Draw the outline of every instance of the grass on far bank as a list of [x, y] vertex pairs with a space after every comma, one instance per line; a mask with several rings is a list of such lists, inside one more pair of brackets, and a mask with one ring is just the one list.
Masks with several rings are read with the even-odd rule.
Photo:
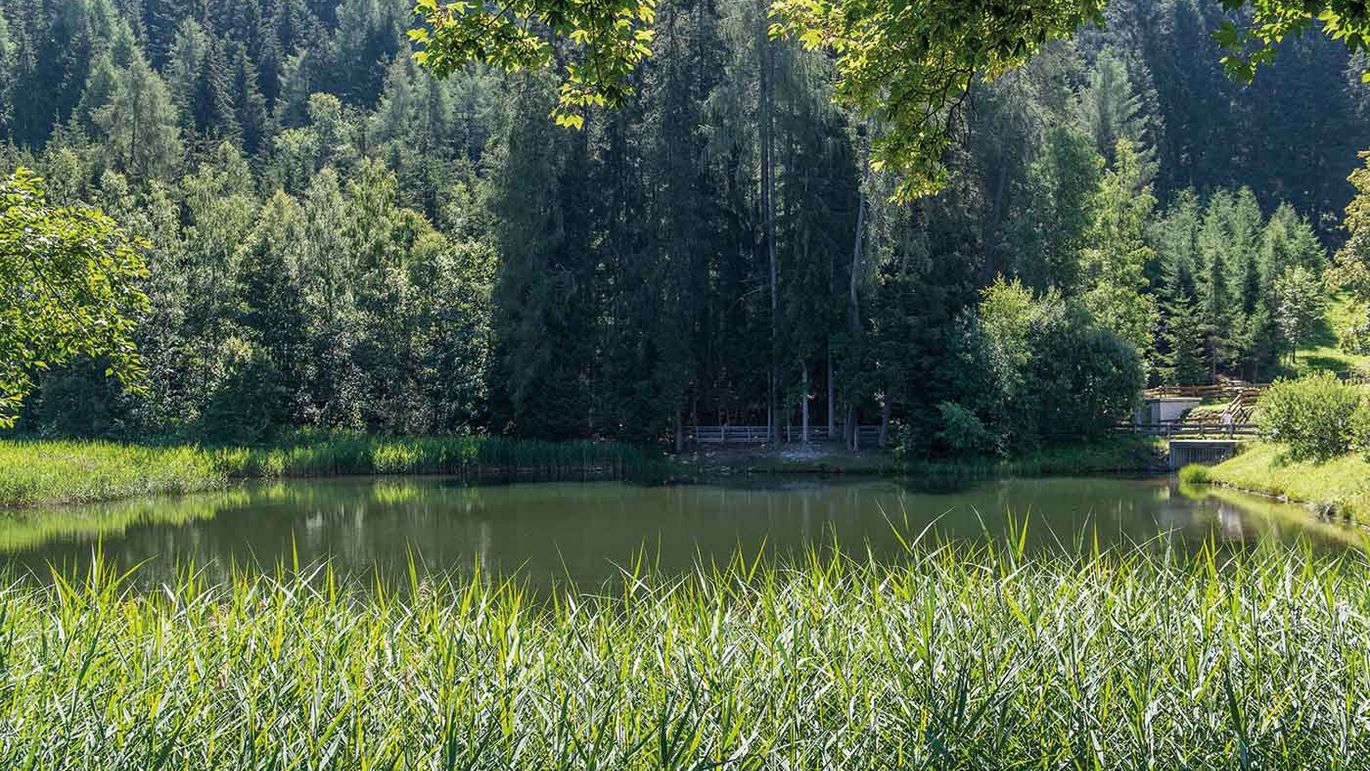
[[1341, 348], [1339, 342], [1340, 332], [1364, 321], [1364, 312], [1358, 309], [1347, 292], [1340, 291], [1330, 299], [1325, 314], [1325, 323], [1319, 326], [1310, 340], [1298, 350], [1289, 374], [1299, 376], [1321, 371], [1332, 371], [1341, 375], [1351, 375], [1370, 372], [1370, 355], [1349, 353]]
[[164, 493], [191, 493], [217, 488], [224, 484], [227, 475], [210, 454], [196, 447], [163, 447], [126, 445], [102, 442], [34, 440], [0, 440], [0, 506], [27, 506], [51, 503], [72, 503]]
[[810, 555], [783, 564], [739, 558], [675, 578], [634, 570], [617, 586], [562, 590], [538, 601], [499, 577], [415, 579], [404, 591], [344, 590], [324, 567], [311, 575], [244, 578], [212, 588], [188, 579], [163, 591], [140, 593], [98, 576], [88, 582], [0, 586], [0, 753], [0, 768], [164, 768], [653, 769], [998, 769], [1015, 768], [1360, 769], [1370, 766], [1370, 725], [1355, 706], [1370, 702], [1370, 565], [1358, 550], [1328, 557], [1291, 547], [1183, 558], [1161, 549], [1027, 559], [1011, 546], [914, 546], [895, 564], [867, 564]]
[[386, 437], [354, 435], [300, 434], [273, 446], [252, 447], [146, 446], [97, 441], [0, 440], [0, 507], [89, 502], [163, 493], [188, 493], [220, 488], [230, 479], [389, 474], [451, 474], [474, 478], [588, 479], [621, 478], [655, 481], [667, 479], [672, 468], [661, 458], [639, 448], [608, 442], [545, 442], [477, 436], [425, 437]]
[[1289, 460], [1284, 446], [1272, 443], [1262, 442], [1249, 444], [1237, 456], [1210, 468], [1188, 467], [1180, 473], [1183, 482], [1215, 484], [1310, 504], [1319, 511], [1355, 520], [1363, 524], [1370, 524], [1370, 463], [1360, 454], [1350, 454], [1324, 463]]

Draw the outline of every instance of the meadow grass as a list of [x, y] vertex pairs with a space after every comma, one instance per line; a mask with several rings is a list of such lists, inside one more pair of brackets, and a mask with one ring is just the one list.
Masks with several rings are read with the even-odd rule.
[[625, 479], [653, 482], [668, 480], [674, 469], [663, 458], [646, 450], [611, 442], [545, 442], [480, 436], [400, 437], [303, 433], [265, 447], [204, 447], [188, 445], [152, 446], [95, 441], [0, 440], [0, 507], [82, 503], [154, 494], [198, 492], [222, 487], [230, 479], [400, 474], [452, 474], [478, 480], [499, 478], [548, 480]]
[[1325, 462], [1290, 460], [1283, 445], [1261, 442], [1249, 444], [1231, 459], [1202, 471], [1182, 471], [1190, 482], [1205, 482], [1310, 504], [1319, 511], [1352, 519], [1364, 524], [1370, 524], [1370, 463], [1360, 454], [1350, 454]]
[[414, 571], [406, 588], [349, 589], [325, 567], [205, 586], [188, 570], [178, 585], [143, 594], [97, 569], [80, 583], [11, 583], [0, 594], [0, 767], [109, 769], [714, 769], [1363, 769], [1370, 763], [1370, 655], [1370, 566], [1359, 550], [1326, 557], [1295, 547], [1180, 557], [1156, 548], [1025, 559], [1021, 545], [926, 546], [914, 543], [897, 564], [810, 554], [784, 563], [736, 558], [677, 577], [630, 568], [616, 585], [532, 597], [515, 582], [476, 576], [429, 579]]

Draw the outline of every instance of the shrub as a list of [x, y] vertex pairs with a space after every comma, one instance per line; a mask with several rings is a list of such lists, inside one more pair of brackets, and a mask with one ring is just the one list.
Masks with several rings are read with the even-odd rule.
[[1366, 459], [1370, 462], [1370, 400], [1362, 400], [1351, 416], [1350, 426], [1353, 446], [1365, 455]]
[[1360, 323], [1352, 326], [1342, 331], [1339, 342], [1340, 348], [1345, 352], [1359, 355], [1370, 354], [1370, 323]]
[[1197, 464], [1192, 464], [1184, 466], [1179, 472], [1178, 477], [1179, 481], [1184, 484], [1209, 484], [1212, 480], [1211, 475], [1207, 467]]
[[974, 412], [957, 403], [944, 401], [938, 405], [942, 426], [936, 437], [954, 454], [971, 455], [992, 452], [995, 448], [995, 437]]
[[1354, 441], [1353, 417], [1364, 412], [1359, 389], [1342, 382], [1331, 372], [1322, 372], [1293, 380], [1283, 379], [1276, 381], [1260, 398], [1258, 412], [1264, 435], [1270, 440], [1286, 444], [1295, 459], [1323, 461], [1350, 452]]

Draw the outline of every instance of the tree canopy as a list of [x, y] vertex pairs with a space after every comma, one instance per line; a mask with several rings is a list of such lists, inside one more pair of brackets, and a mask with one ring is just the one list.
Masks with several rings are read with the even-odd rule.
[[35, 371], [61, 364], [78, 355], [108, 358], [108, 372], [128, 381], [140, 374], [141, 366], [131, 338], [135, 316], [147, 309], [147, 299], [135, 283], [147, 274], [144, 264], [134, 245], [108, 217], [89, 207], [52, 207], [47, 201], [41, 180], [22, 167], [0, 185], [0, 296], [7, 298], [0, 306], [0, 427], [12, 426], [25, 397], [33, 389]]
[[[896, 194], [908, 198], [937, 192], [946, 182], [945, 158], [960, 107], [976, 79], [992, 80], [1024, 64], [1049, 41], [1069, 37], [1084, 24], [1102, 25], [1107, 0], [1023, 0], [1013, 3], [972, 0], [773, 0], [771, 34], [796, 36], [806, 47], [830, 51], [837, 61], [836, 100], [885, 128], [873, 142], [874, 168], [888, 167], [902, 175]], [[581, 126], [586, 106], [621, 106], [632, 91], [631, 73], [650, 52], [655, 0], [517, 0], [489, 3], [419, 0], [416, 9], [425, 24], [409, 34], [421, 48], [418, 59], [441, 77], [472, 60], [508, 69], [539, 68], [556, 63], [563, 72], [557, 120], [565, 125]], [[1280, 42], [1316, 28], [1357, 52], [1370, 46], [1370, 7], [1358, 0], [1219, 0], [1231, 17], [1211, 33], [1231, 77], [1250, 82], [1259, 66], [1273, 61]], [[563, 39], [572, 50], [565, 55], [554, 42]]]

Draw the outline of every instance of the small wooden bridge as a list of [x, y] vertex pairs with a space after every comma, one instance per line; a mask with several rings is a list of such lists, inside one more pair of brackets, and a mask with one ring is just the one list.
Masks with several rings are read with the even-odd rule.
[[[694, 426], [685, 428], [685, 442], [691, 444], [747, 444], [754, 445], [765, 444], [770, 441], [770, 427], [763, 425], [723, 425], [719, 426]], [[810, 426], [809, 431], [809, 443], [821, 443], [841, 441], [844, 436], [840, 427], [835, 436], [830, 436], [828, 426]], [[876, 446], [880, 439], [880, 425], [862, 425], [857, 428], [858, 443], [862, 446]], [[802, 427], [783, 426], [779, 429], [781, 441], [785, 443], [801, 442], [804, 438]]]

